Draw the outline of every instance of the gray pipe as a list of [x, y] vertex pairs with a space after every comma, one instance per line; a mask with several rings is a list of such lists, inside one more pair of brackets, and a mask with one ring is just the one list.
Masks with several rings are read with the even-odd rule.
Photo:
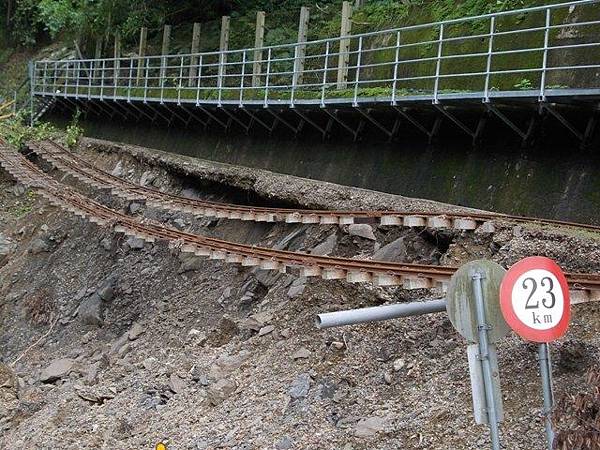
[[438, 299], [436, 300], [422, 301], [381, 306], [327, 313], [318, 314], [316, 320], [316, 326], [320, 329], [378, 321], [404, 317], [420, 315], [446, 311], [446, 299]]

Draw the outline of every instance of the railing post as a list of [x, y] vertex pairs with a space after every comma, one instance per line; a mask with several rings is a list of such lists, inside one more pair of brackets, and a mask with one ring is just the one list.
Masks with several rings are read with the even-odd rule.
[[133, 63], [134, 59], [132, 57], [130, 60], [129, 74], [128, 81], [128, 85], [127, 102], [130, 103], [131, 101], [131, 94], [133, 75]]
[[104, 59], [102, 60], [101, 79], [100, 98], [101, 101], [103, 101], [104, 85], [105, 76], [106, 60]]
[[145, 69], [144, 86], [144, 103], [147, 103], [147, 98], [148, 82], [149, 72], [150, 58], [146, 57], [147, 58], [144, 58]]
[[202, 68], [202, 55], [199, 56], [198, 65], [198, 71], [197, 84], [196, 89], [197, 87], [196, 100], [196, 106], [199, 106], [199, 100], [201, 86]]
[[265, 12], [259, 11], [256, 18], [255, 45], [253, 68], [252, 87], [260, 86], [260, 79], [262, 71], [262, 63], [264, 42], [265, 22]]
[[272, 49], [270, 47], [268, 50], [267, 62], [267, 66], [265, 82], [264, 108], [268, 108], [268, 100], [269, 78], [270, 74], [271, 58], [271, 53]]
[[294, 65], [292, 75], [292, 87], [290, 99], [290, 107], [293, 108], [294, 106], [294, 102], [296, 86], [297, 77], [296, 70], [296, 66], [295, 61], [297, 60], [298, 54], [298, 44], [294, 45]]
[[121, 52], [121, 43], [120, 34], [117, 30], [114, 37], [114, 94], [115, 98], [117, 96], [117, 92], [119, 81], [120, 62]]
[[294, 61], [294, 82], [295, 86], [303, 84], [303, 76], [306, 51], [306, 45], [304, 44], [307, 40], [308, 26], [310, 14], [310, 11], [308, 7], [301, 7], [298, 34], [298, 35]]
[[46, 96], [47, 76], [47, 69], [48, 63], [46, 62], [44, 62], [44, 72], [42, 88], [43, 92], [43, 96]]
[[94, 77], [95, 79], [95, 63], [94, 61], [90, 61], [90, 68], [88, 90], [88, 100], [92, 99], [91, 98], [91, 93], [93, 82]]
[[434, 85], [434, 98], [433, 103], [438, 105], [439, 101], [438, 99], [439, 83], [440, 73], [441, 69], [442, 53], [442, 47], [444, 31], [444, 24], [442, 23], [439, 27], [439, 34], [438, 47], [436, 67], [436, 71]]
[[338, 70], [337, 79], [337, 90], [345, 89], [347, 85], [349, 55], [351, 26], [352, 7], [349, 1], [344, 1], [342, 8], [342, 16], [340, 37], [339, 44]]
[[549, 44], [549, 40], [551, 21], [551, 9], [547, 7], [546, 12], [545, 28], [544, 37], [544, 47], [543, 54], [542, 69], [540, 85], [540, 94], [539, 98], [542, 103], [546, 100], [545, 92], [545, 88], [547, 69], [548, 50]]
[[326, 48], [324, 61], [323, 76], [322, 88], [321, 97], [321, 108], [325, 108], [325, 93], [327, 81], [328, 68], [330, 48], [330, 41], [326, 41]]
[[68, 79], [69, 75], [68, 70], [69, 72], [69, 64], [68, 60], [65, 64], [65, 77], [64, 88], [63, 97], [67, 97], [68, 83]]
[[[161, 88], [164, 83], [164, 79], [166, 76], [168, 61], [168, 57], [170, 44], [171, 26], [169, 25], [164, 25], [162, 46], [161, 53], [162, 58], [161, 59], [160, 77], [161, 81]], [[161, 104], [162, 102], [162, 90], [161, 92]]]
[[391, 102], [393, 106], [397, 106], [396, 95], [398, 76], [398, 70], [400, 51], [400, 31], [397, 31], [396, 42], [395, 58], [393, 74], [392, 95], [392, 100]]
[[495, 27], [495, 16], [492, 16], [490, 20], [490, 29], [489, 38], [487, 59], [486, 70], [485, 87], [484, 96], [484, 102], [487, 103], [490, 101], [489, 98], [490, 81], [491, 73], [493, 50], [494, 39]]
[[[245, 76], [246, 54], [246, 50], [244, 50], [242, 54], [242, 62], [241, 73], [240, 86], [239, 103], [239, 107], [242, 108], [243, 106], [243, 98], [244, 80]], [[252, 84], [253, 88], [254, 86], [254, 81]], [[255, 75], [253, 71], [253, 78], [254, 76]]]
[[355, 73], [355, 80], [354, 93], [353, 106], [355, 107], [359, 106], [357, 101], [359, 84], [360, 72], [360, 68], [362, 56], [363, 37], [361, 36], [359, 39], [357, 58], [356, 68]]
[[36, 80], [36, 73], [35, 75], [36, 66], [34, 62], [30, 61], [28, 63], [28, 75], [30, 86], [29, 85], [30, 95], [29, 101], [30, 117], [30, 126], [34, 125], [35, 118], [34, 113], [34, 96]]
[[181, 94], [183, 79], [184, 56], [181, 56], [180, 67], [179, 78], [178, 89], [178, 93], [177, 104], [180, 105], [181, 103]]
[[138, 86], [142, 77], [144, 72], [144, 68], [142, 64], [146, 55], [147, 43], [147, 27], [142, 27], [140, 31], [140, 40], [138, 56], [138, 61], [136, 82], [136, 86]]
[[76, 82], [76, 86], [75, 95], [77, 99], [79, 95], [80, 74], [81, 72], [81, 65], [80, 61], [77, 61], [76, 67], [77, 65]]
[[200, 37], [201, 29], [201, 23], [194, 23], [193, 28], [191, 51], [189, 74], [189, 81], [188, 83], [189, 87], [194, 87], [195, 83], [195, 79], [197, 74], [196, 70], [196, 66], [198, 58], [199, 57], [195, 54], [199, 52]]
[[224, 78], [226, 74], [227, 54], [229, 39], [229, 34], [230, 16], [223, 16], [221, 24], [220, 46], [218, 73], [217, 83], [218, 93], [218, 106], [221, 106], [222, 90], [224, 82]]

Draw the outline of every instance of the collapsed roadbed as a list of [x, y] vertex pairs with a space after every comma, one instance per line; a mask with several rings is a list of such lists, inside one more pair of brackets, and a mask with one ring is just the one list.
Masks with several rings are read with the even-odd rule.
[[[440, 292], [358, 284], [301, 277], [199, 259], [159, 242], [153, 244], [112, 234], [110, 230], [70, 217], [2, 175], [0, 237], [1, 354], [0, 421], [2, 446], [36, 448], [60, 445], [64, 448], [150, 448], [161, 439], [177, 449], [239, 448], [357, 449], [478, 448], [486, 446], [486, 429], [473, 426], [465, 345], [443, 314], [340, 330], [318, 331], [313, 324], [317, 312], [440, 296]], [[532, 253], [555, 257], [566, 271], [600, 272], [600, 239], [595, 233], [531, 225], [499, 224], [493, 234], [364, 225], [352, 226], [246, 222], [195, 217], [183, 212], [157, 210], [135, 202], [120, 200], [67, 177], [63, 181], [96, 200], [129, 215], [156, 220], [193, 233], [247, 244], [327, 255], [454, 266], [476, 258], [490, 258], [506, 266]], [[438, 208], [447, 212], [452, 206], [187, 158], [153, 150], [85, 139], [77, 153], [101, 168], [126, 179], [180, 195], [217, 201], [330, 209]], [[510, 448], [542, 448], [543, 440], [534, 348], [513, 336], [500, 343], [501, 376], [506, 394], [504, 440]], [[599, 305], [578, 305], [568, 336], [554, 347], [556, 395], [562, 397], [589, 389], [586, 376], [598, 355]], [[62, 180], [64, 175], [36, 160], [36, 164]]]

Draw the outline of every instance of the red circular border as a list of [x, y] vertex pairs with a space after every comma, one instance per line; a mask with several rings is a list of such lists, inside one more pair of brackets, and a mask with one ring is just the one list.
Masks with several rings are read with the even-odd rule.
[[[553, 341], [563, 336], [566, 332], [569, 324], [570, 316], [570, 299], [567, 281], [560, 267], [551, 259], [544, 257], [535, 256], [525, 258], [512, 266], [507, 272], [500, 285], [500, 300], [501, 310], [507, 323], [518, 335], [527, 340], [540, 343]], [[513, 287], [517, 279], [524, 273], [533, 269], [543, 269], [548, 271], [555, 275], [559, 282], [563, 293], [564, 301], [564, 305], [563, 316], [557, 325], [552, 328], [545, 330], [536, 330], [524, 324], [516, 315], [512, 306], [512, 293]]]

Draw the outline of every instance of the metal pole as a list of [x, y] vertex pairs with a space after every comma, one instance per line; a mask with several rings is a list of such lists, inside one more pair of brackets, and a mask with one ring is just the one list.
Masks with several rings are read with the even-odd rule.
[[271, 67], [271, 56], [272, 52], [271, 51], [271, 46], [268, 50], [267, 62], [267, 66], [265, 82], [264, 108], [268, 108], [268, 97], [269, 83], [269, 79]]
[[489, 356], [489, 352], [488, 331], [490, 327], [485, 316], [482, 282], [484, 275], [479, 272], [475, 272], [472, 277], [478, 326], [480, 358], [482, 365], [488, 416], [492, 445], [492, 450], [500, 450], [499, 430], [498, 425], [497, 412], [493, 390], [493, 380], [492, 369]]
[[547, 449], [552, 450], [554, 441], [554, 432], [552, 426], [552, 411], [554, 402], [553, 397], [551, 366], [549, 347], [547, 343], [541, 343], [538, 347], [538, 352], [543, 391], [544, 407], [543, 413], [545, 420], [545, 427], [547, 442]]
[[323, 76], [322, 90], [321, 97], [321, 108], [325, 108], [325, 93], [327, 80], [328, 64], [330, 49], [330, 41], [326, 41], [326, 49], [324, 61]]
[[[239, 106], [240, 108], [243, 107], [243, 97], [244, 81], [245, 75], [246, 55], [246, 51], [244, 50], [242, 54], [241, 78], [240, 85]], [[254, 78], [255, 74], [253, 71], [253, 76]], [[254, 80], [252, 84], [254, 87]], [[262, 60], [262, 55], [261, 58]]]
[[180, 67], [179, 77], [178, 92], [178, 97], [177, 104], [180, 105], [181, 103], [181, 94], [183, 79], [184, 56], [181, 56]]
[[548, 54], [549, 38], [551, 19], [551, 10], [549, 7], [546, 11], [545, 33], [544, 36], [544, 46], [541, 77], [540, 86], [540, 101], [545, 101], [545, 85], [546, 81], [547, 61]]
[[363, 40], [362, 35], [359, 39], [358, 47], [357, 60], [355, 72], [355, 80], [354, 93], [353, 106], [356, 107], [358, 106], [357, 100], [359, 85], [360, 74], [360, 70], [362, 51]]
[[198, 61], [198, 73], [197, 77], [196, 96], [196, 106], [198, 106], [200, 102], [200, 90], [201, 86], [202, 70], [202, 55], [200, 55]]
[[447, 303], [445, 299], [438, 299], [436, 300], [418, 301], [412, 302], [358, 309], [318, 314], [316, 320], [316, 326], [321, 329], [341, 326], [358, 324], [404, 317], [420, 315], [445, 311]]
[[439, 84], [439, 80], [441, 68], [442, 46], [444, 30], [444, 24], [442, 23], [439, 28], [439, 35], [438, 50], [436, 67], [436, 71], [434, 85], [434, 104], [439, 104], [438, 96]]
[[489, 102], [489, 92], [490, 76], [492, 61], [493, 49], [493, 45], [495, 29], [495, 16], [492, 16], [490, 23], [490, 32], [489, 39], [487, 60], [486, 69], [485, 89], [484, 98], [484, 102]]
[[394, 77], [392, 89], [392, 105], [394, 106], [397, 104], [396, 99], [396, 95], [398, 76], [398, 65], [399, 61], [400, 43], [400, 31], [397, 32], [396, 43], [395, 57], [394, 70]]

